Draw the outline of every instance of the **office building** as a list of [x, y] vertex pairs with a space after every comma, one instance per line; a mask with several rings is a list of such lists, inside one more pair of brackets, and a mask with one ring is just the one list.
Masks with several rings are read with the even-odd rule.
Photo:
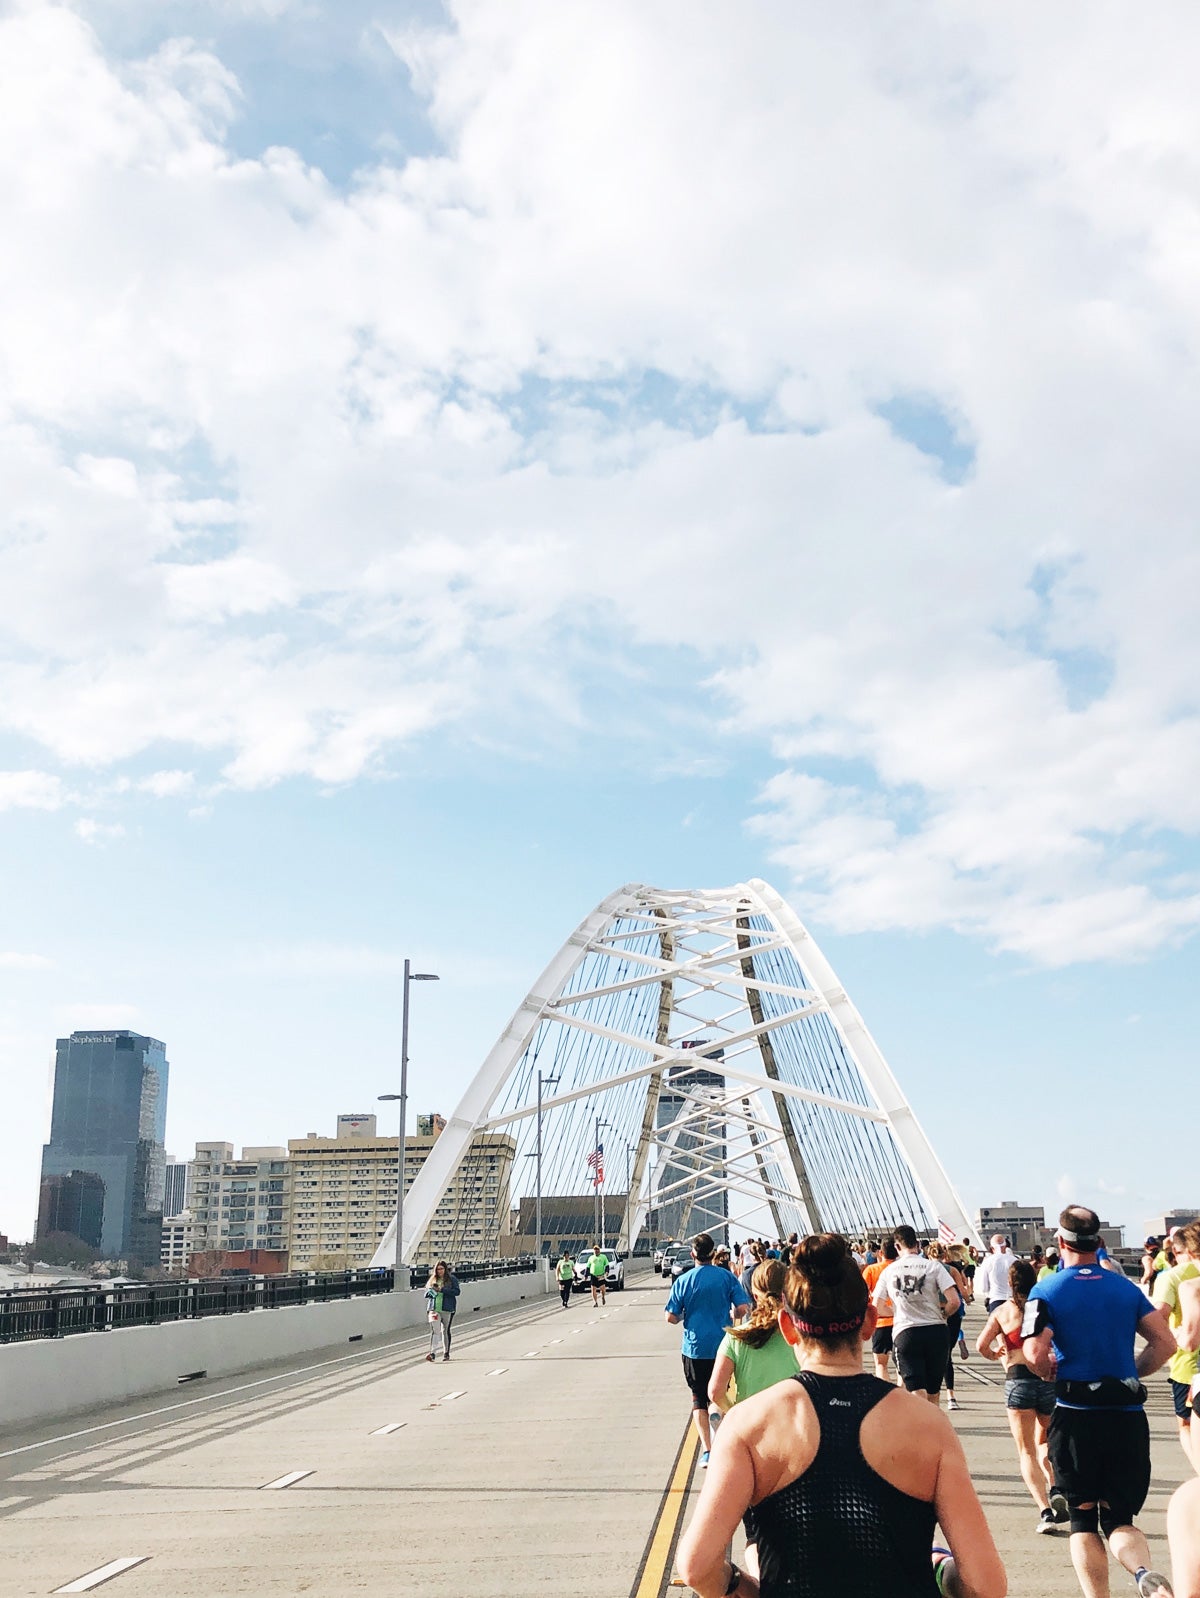
[[193, 1254], [235, 1253], [247, 1250], [267, 1251], [286, 1260], [288, 1242], [287, 1150], [273, 1146], [244, 1146], [240, 1158], [235, 1158], [233, 1145], [226, 1142], [197, 1143], [192, 1169]]
[[1011, 1248], [1018, 1253], [1026, 1253], [1035, 1245], [1044, 1245], [1046, 1228], [1044, 1206], [1026, 1205], [1013, 1201], [1001, 1201], [998, 1205], [980, 1207], [977, 1213], [979, 1235], [986, 1249], [992, 1235], [1000, 1234], [1008, 1238]]
[[1174, 1227], [1187, 1225], [1200, 1217], [1200, 1206], [1169, 1210], [1151, 1220], [1147, 1229], [1148, 1235], [1165, 1236]]
[[194, 1250], [194, 1219], [190, 1211], [185, 1209], [181, 1213], [164, 1218], [162, 1228], [162, 1242], [160, 1260], [161, 1268], [173, 1276], [186, 1276], [189, 1272], [190, 1263]]
[[[626, 1194], [623, 1190], [606, 1193], [602, 1228], [597, 1228], [595, 1195], [591, 1192], [579, 1195], [546, 1194], [541, 1200], [541, 1229], [543, 1253], [555, 1257], [565, 1249], [574, 1255], [600, 1241], [610, 1250], [615, 1247], [624, 1217]], [[510, 1214], [509, 1229], [503, 1248], [504, 1257], [534, 1253], [537, 1233], [537, 1206], [535, 1197], [524, 1196]]]
[[[368, 1265], [396, 1210], [398, 1138], [378, 1135], [374, 1115], [339, 1116], [336, 1137], [322, 1137], [315, 1133], [289, 1141], [291, 1212], [291, 1255], [293, 1268], [345, 1269]], [[450, 1184], [410, 1262], [423, 1267], [443, 1256], [455, 1263], [494, 1259], [499, 1255], [501, 1227], [508, 1215], [511, 1171], [516, 1149], [515, 1139], [505, 1133], [477, 1134]], [[405, 1140], [406, 1194], [441, 1132], [441, 1117], [418, 1117], [418, 1124], [432, 1129]]]
[[164, 1209], [164, 1217], [172, 1217], [180, 1215], [188, 1206], [190, 1200], [191, 1162], [177, 1160], [175, 1156], [167, 1154], [165, 1158]]
[[[723, 1189], [712, 1192], [704, 1171], [722, 1167], [726, 1157], [726, 1123], [721, 1106], [727, 1095], [725, 1077], [706, 1067], [676, 1065], [666, 1070], [656, 1112], [656, 1128], [660, 1151], [653, 1187], [659, 1235], [674, 1237], [693, 1236], [705, 1230], [718, 1242], [728, 1242], [728, 1193]], [[719, 1059], [722, 1051], [717, 1048], [703, 1058]], [[706, 1049], [706, 1042], [696, 1042], [695, 1048]]]
[[38, 1237], [66, 1231], [96, 1249], [103, 1258], [156, 1266], [160, 1258], [165, 1166], [164, 1142], [169, 1068], [163, 1042], [125, 1030], [77, 1032], [57, 1041], [50, 1140], [43, 1148], [39, 1202]]

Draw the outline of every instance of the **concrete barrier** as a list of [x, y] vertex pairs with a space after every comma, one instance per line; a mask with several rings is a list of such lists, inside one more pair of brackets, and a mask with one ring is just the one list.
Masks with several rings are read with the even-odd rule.
[[[369, 1339], [426, 1322], [425, 1302], [421, 1289], [405, 1295], [385, 1294], [296, 1306], [0, 1345], [0, 1426], [7, 1427], [70, 1414], [174, 1390], [202, 1371], [210, 1379], [237, 1374], [295, 1356], [345, 1345], [350, 1339]], [[546, 1273], [538, 1271], [463, 1283], [455, 1325], [463, 1326], [476, 1310], [538, 1299], [549, 1290]]]

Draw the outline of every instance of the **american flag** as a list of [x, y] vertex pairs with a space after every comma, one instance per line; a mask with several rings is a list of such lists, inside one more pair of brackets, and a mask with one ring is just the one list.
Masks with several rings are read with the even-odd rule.
[[938, 1235], [941, 1243], [948, 1246], [953, 1245], [958, 1241], [953, 1227], [939, 1218], [938, 1225]]
[[603, 1154], [603, 1144], [599, 1144], [587, 1157], [587, 1166], [593, 1173], [593, 1185], [597, 1187], [603, 1183], [604, 1179]]

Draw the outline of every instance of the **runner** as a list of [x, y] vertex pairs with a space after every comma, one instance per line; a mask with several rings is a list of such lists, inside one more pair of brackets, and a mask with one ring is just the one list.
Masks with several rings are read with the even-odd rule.
[[[796, 1374], [796, 1360], [792, 1348], [778, 1328], [786, 1270], [781, 1261], [766, 1261], [755, 1269], [752, 1286], [754, 1305], [750, 1315], [740, 1324], [729, 1328], [720, 1346], [709, 1385], [709, 1400], [723, 1416], [731, 1407]], [[746, 1571], [757, 1579], [757, 1526], [753, 1509], [748, 1509], [743, 1519], [746, 1544]], [[736, 1381], [736, 1399], [729, 1399], [730, 1381]]]
[[[893, 1314], [878, 1311], [870, 1345], [874, 1363], [875, 1375], [881, 1380], [890, 1381], [889, 1358], [893, 1348]], [[886, 1237], [879, 1246], [880, 1257], [875, 1264], [870, 1264], [862, 1271], [869, 1295], [873, 1294], [879, 1278], [888, 1265], [894, 1262], [898, 1256], [894, 1240]]]
[[1200, 1598], [1200, 1479], [1195, 1479], [1178, 1488], [1171, 1498], [1167, 1512], [1167, 1530], [1172, 1562], [1172, 1572], [1176, 1598]]
[[[1103, 1269], [1097, 1260], [1100, 1221], [1094, 1210], [1073, 1204], [1060, 1214], [1057, 1241], [1065, 1268], [1031, 1289], [1023, 1314], [1023, 1353], [1034, 1374], [1055, 1381], [1057, 1404], [1050, 1423], [1049, 1452], [1055, 1480], [1069, 1503], [1072, 1561], [1085, 1598], [1109, 1598], [1109, 1568], [1103, 1533], [1116, 1560], [1133, 1575], [1141, 1598], [1171, 1593], [1168, 1581], [1149, 1567], [1149, 1545], [1133, 1521], [1145, 1502], [1150, 1480], [1150, 1442], [1141, 1381], [1164, 1364], [1176, 1347], [1168, 1328], [1139, 1287], [1122, 1274]], [[1134, 1347], [1138, 1335], [1147, 1342], [1135, 1358]]]
[[[946, 1418], [861, 1370], [861, 1346], [875, 1325], [865, 1283], [844, 1238], [823, 1234], [801, 1241], [785, 1283], [780, 1329], [805, 1366], [794, 1378], [736, 1405], [722, 1424], [699, 1504], [678, 1549], [678, 1574], [703, 1598], [760, 1592], [764, 1598], [825, 1598], [840, 1592], [851, 1598], [1004, 1598], [1005, 1576], [960, 1446]], [[731, 1564], [726, 1553], [740, 1517], [753, 1505], [758, 1531], [759, 1583]], [[931, 1552], [934, 1523], [940, 1523], [954, 1553]]]
[[606, 1303], [606, 1278], [609, 1261], [599, 1244], [595, 1244], [587, 1263], [586, 1268], [590, 1283], [593, 1307], [600, 1303]]
[[684, 1324], [681, 1348], [685, 1381], [692, 1395], [693, 1421], [701, 1442], [700, 1466], [707, 1466], [712, 1442], [708, 1402], [708, 1392], [716, 1357], [728, 1324], [741, 1318], [751, 1300], [731, 1271], [716, 1268], [711, 1262], [715, 1246], [711, 1235], [702, 1232], [694, 1238], [691, 1251], [696, 1265], [675, 1280], [664, 1311], [669, 1324]]
[[556, 1268], [556, 1277], [563, 1309], [568, 1308], [570, 1301], [575, 1272], [572, 1256], [564, 1249], [560, 1260]]
[[893, 1339], [897, 1365], [904, 1386], [911, 1392], [924, 1392], [930, 1403], [937, 1404], [947, 1361], [946, 1315], [954, 1312], [962, 1301], [945, 1266], [921, 1256], [915, 1231], [908, 1225], [896, 1227], [893, 1236], [899, 1258], [882, 1272], [871, 1299], [878, 1310], [892, 1308], [894, 1316]]
[[990, 1237], [990, 1252], [978, 1266], [975, 1281], [979, 1291], [984, 1299], [986, 1310], [990, 1314], [1009, 1296], [1008, 1277], [1009, 1268], [1016, 1257], [1009, 1248], [1006, 1237], [998, 1233]]
[[1181, 1285], [1200, 1276], [1200, 1222], [1193, 1222], [1179, 1230], [1174, 1239], [1176, 1265], [1159, 1274], [1154, 1286], [1153, 1301], [1177, 1345], [1168, 1365], [1168, 1373], [1181, 1446], [1190, 1464], [1200, 1472], [1200, 1429], [1193, 1439], [1190, 1390], [1200, 1368], [1200, 1354], [1181, 1345], [1175, 1335], [1182, 1322]]
[[977, 1340], [976, 1348], [986, 1359], [1002, 1361], [1006, 1375], [1005, 1396], [1008, 1423], [1017, 1448], [1021, 1475], [1040, 1512], [1036, 1532], [1051, 1533], [1068, 1519], [1067, 1500], [1054, 1484], [1048, 1451], [1048, 1428], [1055, 1406], [1054, 1384], [1036, 1375], [1025, 1361], [1021, 1329], [1026, 1301], [1037, 1279], [1032, 1264], [1017, 1260], [1010, 1268], [1011, 1298], [990, 1315]]
[[1140, 1284], [1147, 1295], [1152, 1297], [1154, 1284], [1161, 1272], [1156, 1262], [1160, 1247], [1160, 1239], [1152, 1234], [1145, 1239], [1143, 1252], [1140, 1261], [1142, 1272]]
[[960, 1408], [955, 1393], [955, 1376], [954, 1355], [956, 1346], [960, 1340], [966, 1304], [966, 1282], [961, 1272], [951, 1258], [947, 1247], [935, 1239], [927, 1246], [927, 1258], [943, 1265], [950, 1276], [959, 1297], [959, 1307], [946, 1315], [947, 1341], [947, 1354], [945, 1376], [948, 1410], [956, 1411]]

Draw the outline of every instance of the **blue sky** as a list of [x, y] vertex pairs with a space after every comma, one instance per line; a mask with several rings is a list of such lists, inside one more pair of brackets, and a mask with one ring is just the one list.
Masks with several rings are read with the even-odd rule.
[[829, 953], [969, 1203], [1080, 1196], [1136, 1232], [1156, 1209], [1200, 1201], [1189, 1174], [1145, 1155], [1167, 1088], [1195, 1071], [1195, 928], [1200, 918], [1200, 569], [1194, 453], [1199, 303], [1174, 217], [1191, 213], [1192, 88], [1154, 28], [1068, 7], [1034, 36], [1011, 18], [764, 8], [689, 7], [689, 29], [631, 3], [562, 10], [267, 0], [200, 5], [26, 1], [0, 19], [1, 161], [20, 245], [0, 285], [0, 1017], [0, 1061], [10, 1093], [0, 1144], [0, 1230], [30, 1230], [54, 1037], [78, 1025], [125, 1024], [164, 1038], [172, 1065], [169, 1141], [285, 1142], [395, 1086], [399, 964], [407, 954], [443, 976], [416, 996], [413, 1101], [445, 1112], [561, 938], [617, 883], [714, 886], [763, 875], [791, 899]]

